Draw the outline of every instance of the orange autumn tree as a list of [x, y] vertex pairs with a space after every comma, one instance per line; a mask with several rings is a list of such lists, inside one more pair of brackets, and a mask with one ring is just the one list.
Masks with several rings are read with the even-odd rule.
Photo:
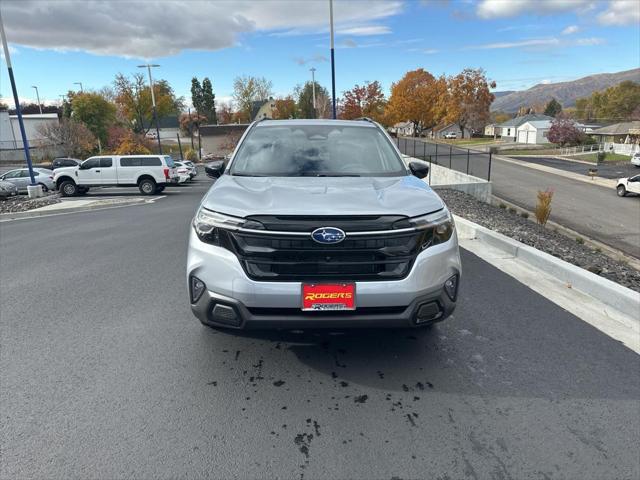
[[288, 94], [288, 96], [281, 98], [277, 98], [274, 103], [275, 103], [275, 109], [273, 113], [273, 119], [285, 119], [296, 118], [297, 108], [296, 103], [292, 96]]
[[463, 139], [465, 129], [481, 129], [490, 119], [489, 108], [494, 99], [494, 95], [490, 92], [490, 88], [495, 88], [496, 84], [487, 80], [484, 70], [467, 68], [457, 75], [448, 79], [448, 94], [447, 111], [445, 120], [457, 124], [461, 130]]
[[445, 113], [447, 93], [446, 79], [442, 76], [438, 78], [421, 68], [416, 70], [407, 72], [403, 78], [397, 82], [392, 84], [390, 98], [385, 112], [386, 122], [392, 124], [403, 121], [410, 121], [414, 127], [414, 132], [416, 136], [424, 129], [433, 127], [443, 119]]
[[382, 121], [383, 119], [386, 100], [380, 84], [377, 80], [373, 82], [367, 82], [362, 86], [356, 84], [351, 90], [343, 92], [343, 98], [341, 104], [341, 111], [340, 118], [349, 120], [364, 117], [368, 117], [377, 121]]

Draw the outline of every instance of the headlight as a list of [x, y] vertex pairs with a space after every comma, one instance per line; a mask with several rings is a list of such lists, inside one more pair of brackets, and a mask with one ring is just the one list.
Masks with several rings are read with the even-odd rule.
[[455, 226], [453, 218], [447, 208], [434, 213], [417, 217], [410, 218], [409, 222], [413, 227], [427, 230], [427, 235], [422, 246], [423, 249], [431, 246], [440, 244], [449, 240], [453, 233]]
[[220, 237], [228, 230], [233, 231], [241, 228], [258, 229], [264, 229], [264, 226], [259, 222], [231, 216], [208, 210], [201, 207], [197, 213], [193, 221], [193, 227], [200, 240], [207, 243], [220, 246], [224, 239]]

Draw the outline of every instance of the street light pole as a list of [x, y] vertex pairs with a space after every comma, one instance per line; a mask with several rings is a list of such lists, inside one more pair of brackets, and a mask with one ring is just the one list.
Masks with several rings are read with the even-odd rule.
[[39, 112], [41, 115], [43, 114], [42, 107], [39, 96], [38, 87], [36, 86], [32, 86], [32, 88], [34, 88], [36, 92], [38, 106], [39, 108]]
[[316, 107], [316, 102], [315, 81], [315, 73], [316, 69], [317, 68], [313, 67], [310, 69], [312, 76], [312, 92], [313, 112], [314, 118], [317, 118]]
[[332, 86], [332, 107], [333, 119], [336, 119], [336, 104], [335, 81], [335, 67], [334, 44], [334, 38], [333, 15], [333, 0], [329, 0], [330, 14], [330, 44], [331, 64]]
[[83, 92], [83, 86], [81, 82], [74, 82], [75, 85], [79, 85], [80, 86], [80, 90], [82, 94]]
[[3, 24], [2, 16], [0, 12], [0, 37], [2, 42], [6, 64], [11, 85], [17, 115], [27, 164], [31, 183], [28, 187], [29, 196], [39, 196], [37, 189], [42, 193], [41, 187], [36, 185], [31, 159], [29, 144], [27, 138], [18, 95], [7, 41]]
[[155, 122], [157, 137], [158, 146], [159, 154], [163, 155], [162, 154], [162, 147], [160, 137], [158, 117], [157, 114], [155, 98], [153, 82], [151, 72], [151, 67], [161, 67], [157, 64], [146, 64], [144, 65], [138, 65], [138, 68], [147, 68], [148, 72], [150, 87], [151, 91], [152, 105], [153, 117]]

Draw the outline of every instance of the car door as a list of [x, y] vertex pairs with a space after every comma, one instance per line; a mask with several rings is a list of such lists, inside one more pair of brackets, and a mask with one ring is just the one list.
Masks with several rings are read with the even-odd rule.
[[19, 191], [26, 191], [30, 180], [27, 169], [16, 169], [8, 172], [1, 177], [0, 178], [5, 181], [12, 183], [17, 187]]
[[76, 173], [78, 179], [77, 183], [81, 185], [97, 185], [101, 184], [101, 174], [100, 157], [92, 157], [82, 163]]
[[629, 178], [629, 179], [627, 183], [627, 190], [630, 192], [640, 194], [640, 175], [636, 175], [636, 176]]
[[116, 171], [117, 168], [113, 158], [107, 157], [101, 157], [100, 160], [101, 180], [101, 184], [106, 185], [116, 185], [118, 182]]

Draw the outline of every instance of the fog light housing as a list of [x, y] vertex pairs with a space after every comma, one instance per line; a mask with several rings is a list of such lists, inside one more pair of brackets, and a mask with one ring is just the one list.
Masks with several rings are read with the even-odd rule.
[[206, 289], [206, 285], [201, 280], [194, 276], [190, 276], [190, 289], [191, 303], [195, 303], [199, 300]]
[[452, 301], [456, 301], [458, 290], [459, 277], [457, 274], [447, 279], [444, 285], [444, 289], [447, 295]]

